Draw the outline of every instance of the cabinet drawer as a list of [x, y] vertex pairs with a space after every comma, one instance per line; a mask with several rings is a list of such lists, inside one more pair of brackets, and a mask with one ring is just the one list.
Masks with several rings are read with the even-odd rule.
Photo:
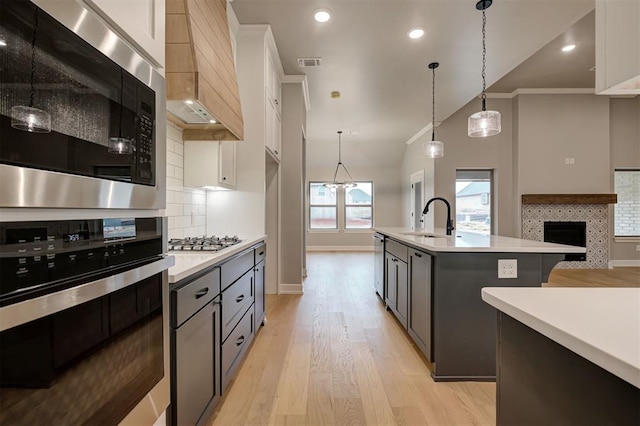
[[235, 283], [222, 292], [222, 339], [224, 340], [231, 331], [236, 325], [246, 310], [248, 306], [252, 304], [254, 299], [253, 288], [253, 269], [246, 273]]
[[253, 268], [254, 264], [254, 254], [253, 250], [247, 250], [247, 251], [229, 260], [221, 265], [221, 286], [223, 291], [225, 289], [232, 284], [246, 272]]
[[386, 242], [386, 248], [385, 246], [386, 251], [392, 254], [404, 262], [408, 261], [408, 247], [391, 239], [387, 239]]
[[222, 381], [222, 393], [223, 395], [228, 384], [233, 377], [236, 370], [244, 357], [244, 354], [254, 335], [254, 309], [250, 308], [244, 315], [235, 329], [231, 333], [227, 339], [222, 345], [222, 367], [221, 371]]
[[255, 257], [254, 264], [257, 264], [256, 265], [266, 258], [266, 244], [263, 244], [255, 248], [254, 253], [255, 253]]
[[220, 267], [215, 267], [210, 271], [178, 289], [171, 292], [171, 306], [174, 311], [172, 316], [172, 327], [178, 327], [185, 321], [219, 294], [221, 289], [220, 278]]

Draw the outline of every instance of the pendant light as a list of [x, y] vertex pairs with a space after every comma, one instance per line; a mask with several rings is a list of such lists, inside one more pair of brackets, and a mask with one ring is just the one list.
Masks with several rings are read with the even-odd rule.
[[[341, 137], [342, 131], [337, 131], [339, 139], [339, 154], [338, 163], [334, 172], [333, 181], [330, 183], [325, 183], [324, 186], [328, 188], [339, 188], [337, 187], [351, 188], [357, 186], [349, 172], [342, 162], [341, 159]], [[337, 178], [338, 172], [340, 167], [342, 167], [346, 173], [350, 180], [346, 181], [338, 181]]]
[[123, 98], [124, 88], [124, 72], [121, 70], [120, 106], [119, 114], [118, 133], [118, 137], [110, 137], [108, 143], [108, 153], [127, 155], [125, 154], [131, 154], [133, 150], [133, 145], [131, 140], [125, 137], [122, 137], [122, 126], [123, 116], [124, 102]]
[[471, 115], [468, 120], [468, 136], [473, 137], [486, 137], [495, 135], [501, 132], [501, 114], [497, 111], [487, 111], [486, 106], [486, 16], [485, 10], [492, 5], [492, 0], [479, 0], [476, 4], [476, 9], [482, 11], [482, 93], [481, 97], [482, 103], [482, 110]]
[[29, 102], [29, 106], [21, 105], [11, 107], [11, 126], [19, 130], [36, 133], [49, 133], [51, 130], [51, 115], [46, 111], [34, 107], [34, 98], [35, 90], [34, 86], [35, 72], [35, 64], [36, 46], [38, 27], [38, 9], [36, 6], [34, 14], [34, 27], [31, 45], [30, 87]]
[[432, 137], [431, 141], [425, 142], [423, 145], [425, 153], [428, 158], [440, 158], [444, 156], [444, 146], [443, 142], [435, 140], [435, 73], [435, 69], [439, 66], [439, 62], [433, 62], [428, 65], [428, 68], [432, 70]]

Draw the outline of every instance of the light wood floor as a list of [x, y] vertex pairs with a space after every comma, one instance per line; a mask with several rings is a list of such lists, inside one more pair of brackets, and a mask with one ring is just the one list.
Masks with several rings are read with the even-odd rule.
[[[435, 383], [430, 377], [427, 365], [391, 313], [387, 312], [373, 289], [373, 253], [309, 253], [307, 258], [308, 276], [305, 282], [305, 294], [301, 296], [285, 295], [267, 297], [267, 325], [259, 331], [236, 378], [208, 425], [484, 425], [495, 424], [495, 384], [472, 382]], [[553, 272], [549, 285], [572, 285], [580, 280], [579, 275]], [[636, 270], [616, 278], [628, 284], [628, 279], [637, 280], [640, 268], [623, 268]], [[598, 276], [594, 281], [608, 281]]]

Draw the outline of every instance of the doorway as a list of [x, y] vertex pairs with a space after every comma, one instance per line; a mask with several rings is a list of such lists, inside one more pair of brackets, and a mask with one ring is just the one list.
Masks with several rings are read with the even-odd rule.
[[417, 171], [411, 175], [411, 199], [410, 203], [411, 207], [410, 216], [410, 229], [413, 231], [424, 231], [424, 219], [422, 213], [424, 205], [424, 170]]

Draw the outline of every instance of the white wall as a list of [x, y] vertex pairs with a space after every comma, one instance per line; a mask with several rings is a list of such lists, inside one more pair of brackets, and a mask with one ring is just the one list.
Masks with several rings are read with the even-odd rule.
[[[609, 152], [609, 97], [590, 95], [520, 95], [518, 99], [519, 111], [517, 119], [519, 127], [518, 156], [515, 160], [518, 164], [518, 177], [520, 194], [606, 193], [611, 192]], [[575, 158], [575, 164], [570, 165], [565, 164], [565, 158]]]
[[[613, 171], [617, 168], [640, 168], [640, 96], [632, 99], [611, 99], [610, 106], [610, 130], [611, 152], [611, 192], [613, 192]], [[640, 244], [640, 241], [626, 241], [612, 237], [610, 244], [612, 261], [636, 261], [636, 266], [640, 266], [640, 252], [636, 251], [636, 245]], [[610, 235], [613, 236], [613, 219], [611, 223]], [[613, 206], [610, 210], [611, 217], [613, 217]]]
[[[353, 168], [344, 160], [355, 181], [373, 181], [374, 189], [373, 199], [374, 207], [373, 218], [375, 227], [393, 227], [402, 226], [401, 206], [402, 202], [400, 172], [398, 168]], [[307, 248], [315, 248], [373, 248], [372, 230], [312, 231], [307, 230]], [[329, 181], [333, 178], [334, 168], [321, 168], [313, 169], [307, 168], [307, 181]], [[308, 204], [305, 212], [308, 216]], [[338, 215], [344, 214], [339, 210]]]
[[264, 76], [264, 34], [248, 33], [241, 28], [236, 35], [236, 51], [238, 83], [245, 126], [244, 141], [237, 142], [236, 159], [236, 188], [232, 191], [207, 191], [207, 233], [236, 235], [265, 235], [265, 158], [264, 125], [265, 121]]

